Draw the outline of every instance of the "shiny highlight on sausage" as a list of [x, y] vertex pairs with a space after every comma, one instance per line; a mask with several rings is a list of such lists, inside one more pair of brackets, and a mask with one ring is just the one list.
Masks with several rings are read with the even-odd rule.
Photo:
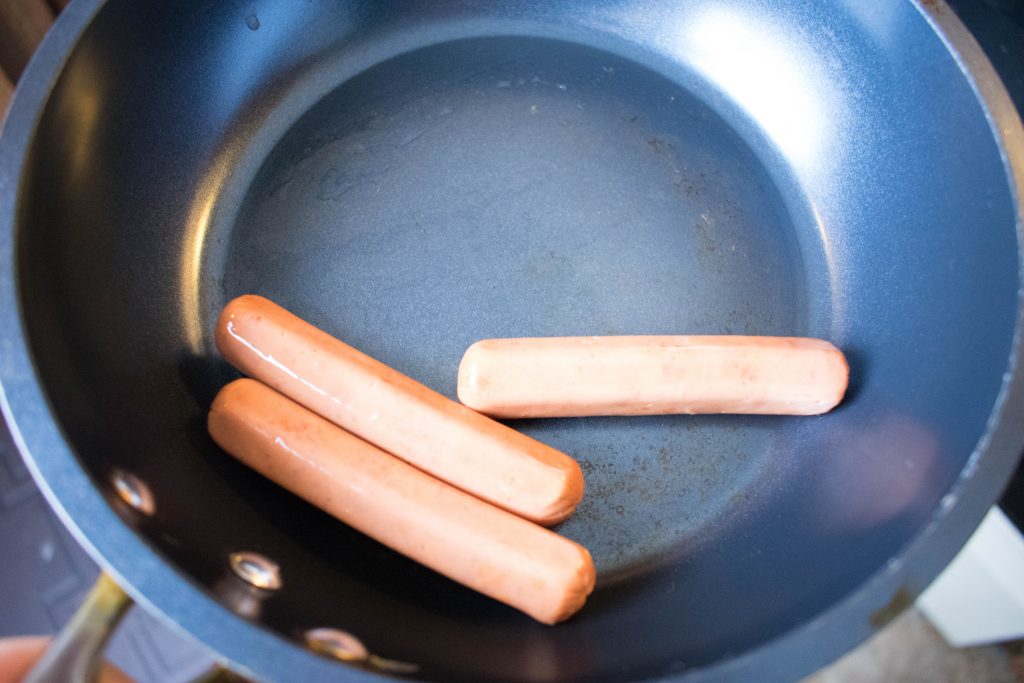
[[551, 531], [498, 508], [430, 476], [340, 428], [253, 379], [239, 379], [220, 390], [208, 415], [208, 432], [222, 448], [252, 468], [349, 525], [393, 549], [462, 584], [520, 610], [548, 625], [565, 619], [581, 608], [594, 586], [595, 570], [587, 549]]
[[253, 294], [233, 299], [223, 310], [216, 328], [216, 343], [223, 356], [238, 369], [270, 386], [332, 422], [421, 469], [487, 501], [541, 524], [555, 524], [569, 516], [583, 496], [583, 472], [571, 457], [449, 399], [307, 323], [271, 301]]

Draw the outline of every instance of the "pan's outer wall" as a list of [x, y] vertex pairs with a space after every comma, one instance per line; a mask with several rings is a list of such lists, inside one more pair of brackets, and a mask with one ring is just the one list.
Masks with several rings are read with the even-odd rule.
[[[267, 632], [228, 613], [170, 567], [117, 516], [77, 460], [63, 436], [35, 374], [25, 338], [15, 270], [15, 230], [19, 186], [35, 124], [65, 58], [89, 20], [102, 4], [97, 0], [79, 0], [65, 12], [25, 74], [0, 141], [0, 247], [5, 275], [0, 282], [0, 340], [3, 356], [0, 373], [4, 394], [3, 409], [21, 450], [31, 456], [30, 467], [55, 509], [93, 555], [147, 608], [168, 615], [172, 621], [225, 656], [241, 664], [255, 678], [320, 680], [338, 676], [338, 666], [313, 656]], [[841, 653], [871, 633], [872, 615], [906, 593], [920, 591], [953, 555], [1000, 492], [1024, 440], [1024, 426], [1008, 417], [1024, 409], [1024, 386], [1019, 375], [1021, 322], [1019, 318], [1010, 371], [992, 416], [990, 434], [981, 440], [968, 468], [953, 489], [954, 503], [944, 506], [904, 552], [899, 563], [892, 564], [827, 613], [766, 646], [705, 669], [689, 672], [687, 680], [793, 679]], [[1024, 192], [1024, 148], [1019, 119], [983, 56], [951, 12], [941, 4], [929, 3], [931, 17], [973, 77], [1003, 149], [1019, 202]], [[378, 680], [375, 676], [350, 670], [350, 680]], [[1021, 228], [1018, 206], [1018, 235]]]

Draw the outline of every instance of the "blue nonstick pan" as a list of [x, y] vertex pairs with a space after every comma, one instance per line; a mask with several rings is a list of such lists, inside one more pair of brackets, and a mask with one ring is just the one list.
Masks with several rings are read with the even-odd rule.
[[[390, 676], [433, 681], [794, 680], [852, 648], [909, 605], [959, 549], [1009, 478], [1024, 443], [1021, 284], [1024, 131], [1002, 85], [970, 35], [942, 1], [776, 0], [441, 2], [74, 0], [22, 78], [0, 141], [0, 376], [5, 414], [35, 476], [72, 532], [135, 600], [220, 654], [245, 676], [270, 681], [371, 681]], [[840, 346], [851, 363], [851, 389], [840, 408], [819, 417], [683, 416], [527, 420], [510, 424], [579, 460], [588, 491], [577, 513], [557, 530], [592, 550], [598, 587], [578, 616], [552, 628], [417, 566], [266, 481], [217, 448], [205, 432], [205, 414], [216, 391], [236, 376], [212, 343], [215, 318], [225, 303], [243, 292], [266, 296], [348, 343], [453, 398], [460, 354], [476, 339], [548, 335], [733, 334], [820, 337]], [[308, 644], [317, 629], [343, 630], [352, 656]], [[238, 576], [260, 577], [254, 590], [237, 585]]]

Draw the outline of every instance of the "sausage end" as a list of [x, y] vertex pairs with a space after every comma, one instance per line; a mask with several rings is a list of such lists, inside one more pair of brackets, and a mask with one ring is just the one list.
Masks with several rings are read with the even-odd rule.
[[250, 320], [260, 315], [259, 310], [277, 306], [265, 298], [252, 294], [245, 294], [232, 299], [223, 309], [218, 318], [215, 328], [215, 343], [220, 354], [233, 365], [239, 367], [240, 363], [239, 348], [239, 338], [232, 329], [237, 325], [246, 326]]
[[579, 554], [579, 560], [575, 570], [575, 575], [571, 577], [562, 602], [545, 618], [539, 618], [541, 622], [553, 625], [569, 618], [575, 614], [584, 606], [596, 583], [596, 572], [591, 555], [587, 549], [579, 544], [573, 543]]
[[564, 475], [563, 484], [556, 499], [542, 512], [526, 516], [536, 523], [546, 526], [552, 526], [560, 523], [572, 515], [583, 498], [585, 485], [582, 470], [577, 462], [565, 456], [568, 461], [563, 471]]
[[826, 357], [826, 368], [832, 382], [827, 388], [823, 390], [820, 402], [815, 405], [809, 406], [804, 415], [818, 415], [828, 413], [842, 402], [848, 389], [850, 372], [849, 363], [842, 351], [832, 344], [823, 340], [812, 340], [817, 342], [822, 346], [822, 350]]
[[460, 362], [457, 377], [457, 395], [460, 402], [466, 406], [478, 412], [486, 413], [487, 405], [484, 393], [486, 386], [487, 378], [479, 373], [479, 356], [483, 351], [487, 340], [482, 340], [474, 343], [466, 350]]

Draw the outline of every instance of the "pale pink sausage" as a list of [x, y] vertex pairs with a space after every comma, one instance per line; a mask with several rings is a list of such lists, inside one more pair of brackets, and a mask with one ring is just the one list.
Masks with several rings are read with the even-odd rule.
[[848, 365], [842, 353], [830, 343], [818, 339], [744, 336], [622, 336], [614, 337], [588, 337], [493, 339], [476, 342], [466, 352], [459, 367], [458, 396], [464, 404], [483, 413], [502, 418], [718, 413], [810, 415], [828, 412], [842, 400], [848, 384]]
[[225, 358], [243, 372], [258, 379], [334, 423], [423, 470], [477, 496], [538, 523], [554, 524], [570, 515], [583, 496], [583, 477], [580, 467], [571, 457], [451, 400], [318, 329], [265, 298], [249, 295], [232, 300], [223, 310], [216, 328], [216, 344]]
[[587, 549], [551, 531], [491, 505], [430, 476], [354, 436], [255, 380], [241, 378], [221, 389], [207, 417], [209, 433], [220, 446], [247, 465], [349, 525], [393, 549], [458, 582], [516, 608], [547, 624], [564, 620], [581, 608], [594, 586], [595, 570]]

